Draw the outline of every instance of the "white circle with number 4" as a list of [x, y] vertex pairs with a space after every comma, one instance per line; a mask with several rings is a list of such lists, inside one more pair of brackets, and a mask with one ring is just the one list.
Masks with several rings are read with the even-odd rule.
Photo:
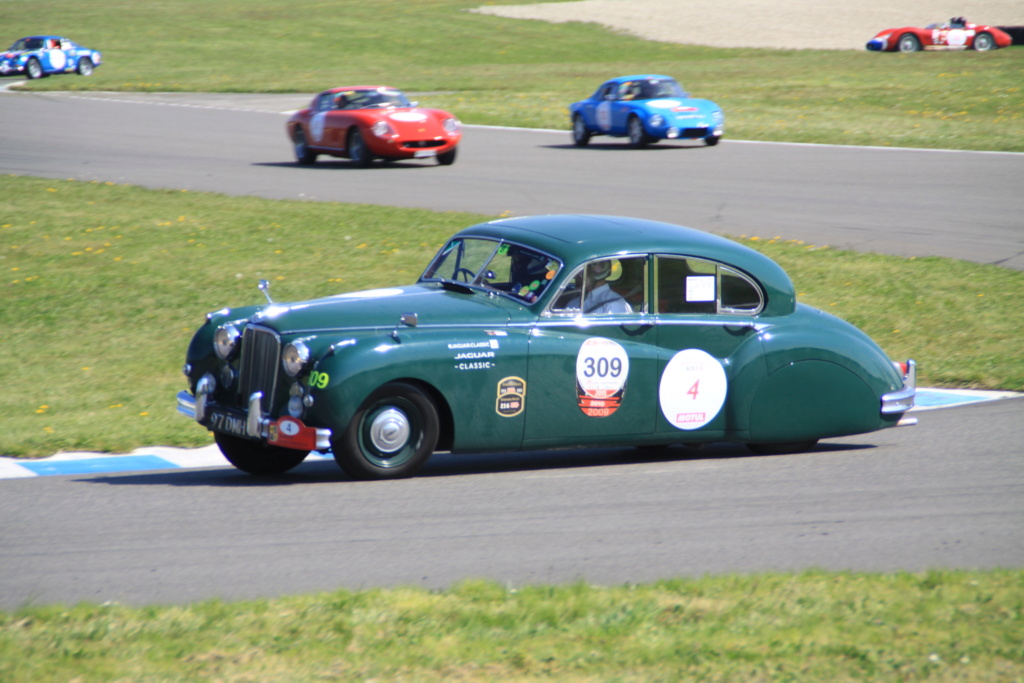
[[712, 421], [719, 413], [724, 403], [727, 391], [727, 382], [724, 368], [716, 358], [700, 349], [685, 349], [676, 353], [666, 366], [662, 374], [659, 390], [659, 402], [663, 415], [674, 427], [684, 430], [692, 430], [700, 428]]

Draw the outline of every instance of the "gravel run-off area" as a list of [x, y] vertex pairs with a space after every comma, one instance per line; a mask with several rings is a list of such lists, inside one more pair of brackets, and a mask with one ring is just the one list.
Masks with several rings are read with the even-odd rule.
[[864, 50], [866, 42], [881, 30], [909, 26], [923, 27], [960, 15], [973, 23], [997, 26], [1024, 26], [1024, 0], [786, 0], [719, 0], [715, 2], [694, 2], [687, 0], [580, 0], [567, 2], [479, 7], [476, 11], [510, 18], [543, 20], [556, 23], [575, 21], [598, 23], [618, 31], [657, 41], [718, 47], [749, 47], [760, 48]]

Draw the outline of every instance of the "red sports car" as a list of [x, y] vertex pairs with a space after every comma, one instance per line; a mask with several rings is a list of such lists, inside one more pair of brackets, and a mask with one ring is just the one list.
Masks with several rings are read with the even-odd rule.
[[1011, 36], [999, 28], [971, 23], [962, 17], [953, 17], [949, 22], [930, 24], [925, 28], [907, 27], [888, 29], [880, 32], [865, 45], [868, 50], [881, 51], [915, 52], [921, 50], [960, 50], [973, 49], [977, 51], [987, 51], [1011, 45], [1012, 41]]
[[366, 168], [375, 157], [387, 160], [434, 158], [443, 166], [455, 162], [457, 146], [461, 138], [461, 122], [453, 115], [443, 110], [418, 108], [399, 90], [384, 86], [349, 86], [330, 89], [315, 96], [308, 107], [293, 114], [287, 122], [287, 134], [292, 142], [298, 164], [312, 164], [320, 154], [349, 158], [355, 166]]

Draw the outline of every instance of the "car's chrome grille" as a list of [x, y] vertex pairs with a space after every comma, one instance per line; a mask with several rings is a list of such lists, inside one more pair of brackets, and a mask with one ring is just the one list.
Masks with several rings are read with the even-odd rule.
[[266, 414], [269, 410], [276, 385], [280, 354], [280, 340], [276, 333], [266, 328], [251, 325], [246, 327], [242, 340], [239, 374], [239, 399], [242, 405], [247, 405], [249, 396], [258, 391], [263, 393], [262, 410]]

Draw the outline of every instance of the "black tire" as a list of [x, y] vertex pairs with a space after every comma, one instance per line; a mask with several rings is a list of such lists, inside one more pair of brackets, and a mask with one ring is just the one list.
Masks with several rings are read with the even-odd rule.
[[437, 156], [437, 161], [439, 165], [447, 166], [451, 165], [455, 162], [457, 154], [457, 147], [448, 151]]
[[977, 51], [989, 51], [995, 49], [997, 47], [992, 35], [986, 32], [983, 32], [975, 36], [973, 43], [973, 49]]
[[779, 443], [754, 443], [746, 444], [749, 450], [758, 455], [773, 455], [802, 453], [811, 450], [818, 443], [817, 439], [804, 441]]
[[224, 457], [236, 468], [247, 473], [260, 476], [278, 475], [292, 469], [304, 461], [309, 452], [271, 445], [225, 434], [215, 432], [215, 440]]
[[352, 477], [359, 480], [401, 478], [411, 476], [427, 461], [436, 446], [440, 432], [437, 410], [432, 401], [423, 391], [408, 383], [392, 382], [381, 387], [370, 395], [354, 416], [352, 422], [339, 437], [332, 438], [332, 451], [339, 466]]
[[900, 36], [897, 42], [897, 49], [899, 52], [906, 53], [915, 52], [921, 50], [921, 43], [915, 35], [909, 33], [905, 33]]
[[94, 70], [94, 66], [90, 58], [84, 56], [78, 63], [76, 70], [79, 75], [86, 76], [91, 76]]
[[33, 80], [43, 78], [45, 74], [38, 59], [33, 57], [28, 60], [25, 67], [25, 73], [28, 79]]
[[586, 146], [589, 142], [592, 135], [587, 127], [583, 118], [580, 114], [576, 114], [573, 118], [572, 125], [573, 123], [572, 134], [574, 144], [579, 147]]
[[309, 165], [314, 163], [319, 155], [310, 150], [305, 133], [301, 126], [296, 126], [293, 135], [293, 147], [295, 156], [298, 163], [302, 165]]
[[637, 149], [644, 147], [649, 143], [649, 138], [639, 117], [634, 115], [629, 118], [627, 125], [628, 134], [630, 147]]
[[349, 157], [353, 165], [358, 168], [365, 168], [369, 167], [373, 157], [361, 133], [357, 128], [352, 128], [349, 134], [347, 147]]
[[709, 146], [713, 146], [717, 145], [720, 140], [720, 136], [714, 135], [703, 138], [705, 145]]

